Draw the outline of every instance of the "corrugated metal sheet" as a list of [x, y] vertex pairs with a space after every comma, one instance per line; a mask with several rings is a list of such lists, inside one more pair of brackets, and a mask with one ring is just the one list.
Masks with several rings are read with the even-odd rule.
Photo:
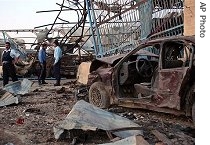
[[31, 87], [33, 83], [33, 82], [27, 79], [23, 79], [22, 81], [18, 81], [5, 85], [5, 87], [3, 89], [15, 95], [23, 95], [29, 92], [29, 90]]
[[20, 99], [20, 95], [23, 95], [29, 92], [31, 87], [33, 83], [33, 82], [27, 79], [23, 79], [22, 81], [17, 81], [6, 85], [2, 88], [0, 88], [0, 107], [5, 106], [12, 104], [18, 104]]
[[0, 107], [5, 106], [12, 104], [15, 104], [13, 103], [18, 104], [19, 103], [18, 96], [15, 96], [10, 93], [5, 91], [6, 90], [0, 89]]
[[[79, 100], [74, 106], [70, 112], [67, 116], [65, 120], [61, 121], [58, 125], [53, 128], [54, 130], [54, 134], [56, 139], [58, 139], [62, 133], [66, 130], [81, 129], [86, 131], [87, 130], [91, 130], [95, 131], [98, 129], [109, 131], [117, 129], [133, 127], [140, 127], [139, 125], [133, 122], [128, 119], [112, 113], [101, 109], [90, 104], [82, 100]], [[135, 135], [141, 135], [143, 134], [142, 130], [132, 130], [126, 129], [128, 130], [114, 132], [113, 134], [121, 138], [124, 138]]]

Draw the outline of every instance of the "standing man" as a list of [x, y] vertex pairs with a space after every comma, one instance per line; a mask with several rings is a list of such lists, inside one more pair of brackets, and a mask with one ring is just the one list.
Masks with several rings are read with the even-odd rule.
[[40, 72], [38, 80], [39, 84], [39, 85], [44, 84], [48, 84], [45, 82], [46, 74], [46, 53], [47, 43], [43, 42], [39, 51], [38, 56], [39, 61], [41, 69]]
[[53, 45], [55, 47], [54, 50], [54, 58], [55, 60], [53, 66], [54, 76], [56, 79], [56, 84], [55, 82], [54, 86], [60, 86], [60, 78], [61, 80], [60, 70], [61, 64], [62, 52], [61, 48], [60, 48], [58, 40], [54, 40]]
[[19, 81], [18, 80], [16, 73], [16, 70], [14, 64], [15, 63], [18, 61], [20, 54], [16, 53], [15, 50], [10, 48], [10, 44], [11, 43], [7, 42], [5, 44], [5, 49], [2, 53], [2, 62], [3, 78], [3, 86], [5, 86], [9, 81], [9, 77], [11, 77], [13, 82], [15, 81]]

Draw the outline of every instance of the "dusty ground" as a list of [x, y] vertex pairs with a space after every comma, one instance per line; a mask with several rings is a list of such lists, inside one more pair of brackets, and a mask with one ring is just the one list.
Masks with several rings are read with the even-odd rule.
[[[53, 126], [59, 121], [63, 120], [67, 115], [77, 100], [74, 95], [74, 88], [76, 87], [75, 83], [71, 80], [62, 80], [62, 86], [58, 87], [54, 87], [53, 84], [55, 82], [47, 80], [48, 84], [41, 87], [37, 85], [37, 81], [33, 86], [33, 91], [26, 95], [22, 96], [22, 101], [17, 105], [12, 105], [5, 107], [0, 108], [0, 145], [3, 145], [11, 143], [15, 145], [24, 145], [22, 144], [31, 145], [35, 144], [44, 145], [68, 145], [73, 141], [68, 138], [64, 138], [57, 140], [54, 139]], [[155, 145], [158, 141], [159, 142], [151, 132], [151, 131], [155, 129], [164, 134], [176, 145], [191, 145], [195, 144], [195, 132], [190, 118], [183, 117], [179, 117], [171, 115], [154, 112], [147, 111], [143, 110], [137, 110], [121, 108], [112, 108], [108, 111], [114, 112], [120, 115], [128, 118], [139, 124], [141, 126], [144, 133], [144, 139], [148, 141], [151, 145]], [[101, 132], [92, 132], [87, 136], [86, 140], [82, 140], [83, 144], [92, 145], [99, 143], [105, 143], [109, 141], [109, 140], [105, 132], [99, 131]], [[62, 89], [60, 88], [65, 87]]]

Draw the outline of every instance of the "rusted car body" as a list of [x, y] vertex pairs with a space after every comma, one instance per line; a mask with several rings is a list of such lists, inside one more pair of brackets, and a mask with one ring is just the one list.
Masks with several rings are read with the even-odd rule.
[[[109, 107], [111, 105], [115, 105], [133, 108], [143, 108], [156, 111], [180, 115], [183, 114], [194, 117], [195, 87], [195, 36], [177, 36], [175, 37], [161, 38], [153, 40], [148, 40], [142, 43], [129, 53], [108, 57], [110, 58], [99, 59], [92, 63], [90, 67], [90, 71], [88, 83], [90, 85], [89, 94], [89, 102], [101, 108]], [[157, 50], [159, 54], [157, 55], [150, 53], [142, 53], [142, 49], [144, 50], [148, 48], [152, 48]]]

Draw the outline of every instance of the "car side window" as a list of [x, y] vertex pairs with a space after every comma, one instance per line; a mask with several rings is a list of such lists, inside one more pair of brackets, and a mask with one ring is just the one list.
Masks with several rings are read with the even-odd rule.
[[170, 41], [172, 42], [166, 42], [164, 45], [163, 43], [162, 59], [162, 65], [163, 69], [174, 68], [176, 68], [184, 66], [185, 63], [183, 63], [187, 61], [185, 60], [184, 60], [187, 56], [187, 52], [185, 50], [186, 48], [182, 42], [176, 42]]

